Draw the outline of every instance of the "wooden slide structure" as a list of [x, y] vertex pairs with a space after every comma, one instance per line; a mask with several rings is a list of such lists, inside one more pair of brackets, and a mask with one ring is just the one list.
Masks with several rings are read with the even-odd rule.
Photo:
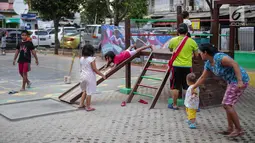
[[[59, 96], [59, 100], [60, 100], [67, 103], [71, 104], [73, 103], [81, 97], [82, 93], [80, 87], [80, 83], [78, 83], [70, 89], [65, 92], [61, 95]], [[127, 64], [131, 62], [132, 60], [140, 55], [140, 53], [136, 53], [135, 55], [129, 58], [118, 65], [114, 68], [111, 69], [111, 68], [104, 69], [104, 66], [99, 69], [104, 75], [105, 73], [106, 78], [110, 77], [112, 75], [122, 68]], [[98, 85], [104, 81], [103, 77], [97, 76], [97, 85]]]

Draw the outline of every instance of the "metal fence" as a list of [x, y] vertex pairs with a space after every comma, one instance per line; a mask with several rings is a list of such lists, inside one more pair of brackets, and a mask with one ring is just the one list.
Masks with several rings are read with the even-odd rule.
[[[238, 29], [238, 41], [240, 51], [251, 51], [255, 50], [254, 31], [254, 27], [242, 27]], [[220, 42], [221, 50], [229, 50], [229, 36], [224, 36], [220, 37]], [[229, 35], [229, 28], [225, 28], [221, 29], [221, 34], [224, 34]]]

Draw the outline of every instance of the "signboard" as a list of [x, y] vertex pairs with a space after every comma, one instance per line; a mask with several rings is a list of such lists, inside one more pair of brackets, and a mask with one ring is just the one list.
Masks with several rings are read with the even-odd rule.
[[239, 7], [235, 6], [231, 6], [229, 10], [230, 20], [230, 22], [245, 22], [245, 7], [243, 6], [237, 6]]
[[238, 27], [242, 26], [246, 26], [245, 15], [245, 7], [243, 6], [230, 6], [229, 11], [230, 26], [238, 26]]
[[200, 19], [192, 19], [193, 21], [192, 22], [192, 26], [194, 30], [200, 30]]
[[36, 20], [36, 14], [21, 14], [21, 19], [24, 20]]

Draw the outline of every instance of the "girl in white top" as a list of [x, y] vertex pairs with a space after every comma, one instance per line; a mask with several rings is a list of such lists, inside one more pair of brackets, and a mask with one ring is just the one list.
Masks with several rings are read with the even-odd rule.
[[[80, 59], [80, 85], [82, 92], [81, 102], [80, 103], [79, 108], [84, 108], [88, 111], [94, 111], [95, 109], [90, 106], [91, 104], [91, 95], [93, 95], [96, 91], [96, 85], [97, 87], [96, 80], [96, 74], [100, 75], [101, 76], [105, 79], [106, 79], [105, 75], [104, 75], [97, 69], [95, 61], [94, 52], [95, 54], [94, 47], [91, 45], [85, 45], [82, 50], [82, 56]], [[86, 107], [84, 103], [84, 102], [86, 98]]]
[[187, 11], [183, 11], [182, 15], [183, 17], [183, 23], [184, 23], [188, 26], [189, 30], [189, 32], [188, 36], [191, 37], [190, 34], [191, 30], [193, 34], [194, 32], [194, 30], [192, 26], [192, 23], [189, 19], [189, 13]]

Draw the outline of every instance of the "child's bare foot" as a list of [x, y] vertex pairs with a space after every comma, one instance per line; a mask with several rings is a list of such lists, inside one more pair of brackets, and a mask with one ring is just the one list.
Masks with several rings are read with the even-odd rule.
[[27, 83], [27, 88], [31, 88], [31, 86], [32, 82], [30, 81], [28, 82]]
[[153, 45], [150, 46], [151, 51], [153, 51], [155, 48], [155, 46]]
[[23, 88], [21, 88], [20, 91], [25, 91], [25, 89]]
[[86, 106], [84, 105], [80, 105], [79, 104], [78, 109], [85, 109]]
[[235, 130], [229, 134], [228, 137], [236, 137], [244, 135], [244, 131], [242, 130]]
[[228, 135], [232, 133], [233, 131], [233, 129], [227, 129], [227, 130], [219, 132], [217, 133], [223, 135]]

